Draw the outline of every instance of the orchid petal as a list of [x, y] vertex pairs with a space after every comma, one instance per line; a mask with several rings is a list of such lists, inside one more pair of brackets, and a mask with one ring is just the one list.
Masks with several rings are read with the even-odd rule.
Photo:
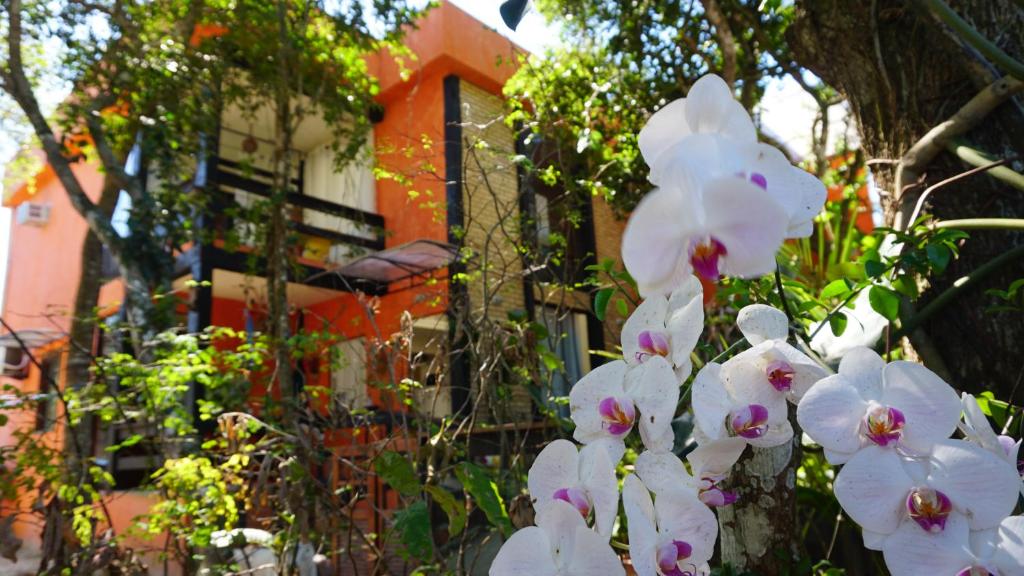
[[687, 471], [681, 460], [674, 454], [670, 452], [655, 452], [647, 450], [638, 457], [635, 463], [635, 472], [646, 487], [657, 495], [666, 492], [681, 490], [696, 493], [697, 486], [694, 479]]
[[742, 405], [757, 404], [768, 409], [770, 424], [786, 419], [787, 414], [787, 405], [785, 395], [776, 390], [769, 382], [761, 361], [761, 356], [765, 349], [772, 346], [772, 342], [765, 342], [732, 358], [722, 365], [721, 382], [735, 403]]
[[717, 440], [709, 441], [700, 444], [686, 456], [690, 463], [694, 474], [697, 478], [706, 477], [725, 476], [732, 466], [739, 460], [747, 444], [745, 440], [739, 437], [728, 437]]
[[694, 201], [691, 193], [679, 187], [657, 188], [645, 196], [633, 212], [624, 231], [622, 239], [622, 255], [624, 265], [640, 286], [642, 294], [668, 293], [675, 288], [675, 283], [682, 283], [690, 273], [685, 239], [695, 232], [697, 224], [689, 214], [693, 212], [690, 206]]
[[749, 115], [740, 103], [735, 99], [732, 91], [721, 78], [713, 74], [707, 74], [696, 81], [688, 92], [683, 112], [690, 130], [695, 133], [707, 133], [720, 134], [731, 138], [739, 142], [756, 142], [756, 130]]
[[886, 539], [883, 549], [886, 564], [892, 574], [911, 576], [919, 576], [954, 575], [958, 570], [972, 565], [974, 559], [969, 550], [969, 531], [966, 523], [962, 518], [951, 516], [943, 531], [931, 534], [912, 522], [907, 522]]
[[535, 509], [539, 511], [556, 501], [555, 494], [558, 490], [574, 487], [580, 484], [579, 469], [579, 453], [577, 447], [570, 441], [563, 439], [557, 439], [550, 443], [539, 453], [529, 471], [528, 476], [528, 489]]
[[946, 440], [935, 444], [931, 458], [932, 465], [928, 480], [929, 485], [947, 495], [956, 509], [966, 514], [972, 530], [979, 530], [994, 527], [1014, 510], [1020, 486], [1020, 478], [1014, 466], [990, 452], [974, 444], [960, 440]]
[[683, 97], [668, 103], [652, 115], [638, 134], [638, 143], [642, 156], [649, 166], [653, 166], [660, 156], [674, 144], [692, 133], [687, 122], [685, 113], [686, 101]]
[[619, 493], [617, 480], [613, 463], [603, 443], [598, 442], [587, 445], [580, 450], [580, 475], [581, 483], [592, 501], [593, 506], [596, 531], [606, 538], [610, 537], [618, 510]]
[[[782, 420], [769, 424], [764, 434], [757, 438], [748, 439], [747, 441], [751, 446], [761, 448], [773, 448], [788, 443], [794, 437], [794, 431], [791, 424], [787, 419]], [[785, 407], [785, 402], [782, 406]]]
[[618, 556], [608, 543], [607, 538], [584, 527], [576, 527], [572, 558], [565, 572], [566, 576], [625, 576], [625, 570]]
[[657, 576], [656, 550], [658, 543], [658, 535], [655, 520], [655, 510], [648, 490], [636, 475], [630, 474], [625, 479], [623, 483], [622, 496], [623, 504], [627, 519], [630, 545], [630, 557], [638, 576]]
[[826, 450], [826, 456], [831, 464], [840, 464], [829, 454], [843, 455], [847, 458], [861, 447], [859, 432], [862, 419], [868, 407], [849, 378], [842, 373], [824, 379], [815, 384], [804, 396], [797, 407], [797, 421], [802, 429], [818, 444]]
[[713, 554], [718, 532], [718, 524], [714, 513], [693, 494], [685, 491], [671, 491], [657, 494], [654, 504], [659, 532], [676, 540], [684, 541], [692, 546], [691, 561], [695, 564], [701, 564], [708, 561]]
[[884, 544], [889, 535], [881, 534], [867, 530], [862, 530], [862, 537], [865, 548], [872, 550], [880, 551], [883, 550]]
[[570, 391], [569, 400], [571, 417], [575, 424], [574, 438], [579, 442], [585, 444], [611, 435], [603, 426], [603, 421], [597, 407], [604, 398], [625, 396], [624, 386], [627, 367], [625, 361], [614, 361], [603, 365], [593, 370], [578, 381]]
[[1014, 516], [1005, 519], [1000, 523], [996, 538], [996, 549], [991, 559], [1001, 574], [1024, 574], [1024, 516]]
[[[536, 525], [543, 529], [547, 535], [550, 543], [551, 554], [554, 559], [555, 564], [560, 570], [569, 565], [572, 560], [576, 528], [581, 527], [588, 530], [586, 523], [577, 509], [567, 502], [560, 500], [555, 500], [551, 505], [537, 511], [536, 520]], [[539, 553], [535, 549], [534, 554]]]
[[761, 304], [752, 304], [740, 309], [736, 321], [737, 325], [744, 336], [751, 345], [755, 346], [767, 340], [785, 340], [788, 335], [788, 319], [783, 312], [773, 307]]
[[871, 349], [864, 347], [855, 347], [845, 354], [839, 364], [838, 373], [847, 378], [850, 383], [857, 389], [863, 399], [868, 400], [878, 400], [882, 393], [882, 372], [886, 365], [884, 359]]
[[905, 361], [896, 361], [887, 365], [883, 371], [883, 392], [880, 401], [883, 405], [899, 408], [906, 420], [901, 440], [902, 444], [921, 453], [927, 453], [934, 443], [950, 437], [955, 430], [960, 419], [961, 409], [960, 400], [953, 389], [940, 378], [922, 365]]
[[679, 396], [679, 383], [674, 372], [668, 362], [662, 357], [654, 357], [641, 365], [629, 370], [626, 375], [626, 392], [640, 410], [639, 425], [646, 447], [655, 450], [671, 450], [673, 436], [671, 432], [671, 421], [674, 416]]
[[963, 408], [964, 422], [971, 433], [971, 439], [990, 451], [1005, 455], [1005, 452], [996, 434], [987, 418], [982, 411], [975, 397], [965, 392], [961, 397]]
[[727, 275], [746, 278], [762, 275], [775, 269], [775, 255], [784, 238], [786, 217], [784, 210], [758, 186], [737, 177], [726, 177], [709, 181], [704, 188], [705, 227], [708, 232], [724, 245], [727, 253], [722, 263], [722, 272]]
[[790, 400], [799, 401], [814, 384], [828, 376], [828, 372], [810, 357], [794, 347], [784, 342], [777, 342], [774, 348], [792, 367], [794, 371], [790, 392], [788, 396]]
[[913, 482], [903, 469], [899, 457], [894, 451], [877, 446], [867, 446], [852, 457], [840, 471], [834, 483], [835, 496], [848, 515], [864, 529], [883, 534], [892, 534], [906, 516], [905, 503], [908, 494], [913, 487]]
[[491, 565], [488, 576], [556, 576], [559, 571], [552, 555], [544, 552], [550, 549], [551, 544], [546, 531], [539, 527], [531, 526], [522, 529], [514, 533], [501, 547]]
[[669, 312], [665, 324], [671, 336], [672, 361], [676, 368], [677, 376], [681, 381], [690, 375], [693, 367], [689, 356], [696, 346], [704, 327], [703, 291], [699, 280], [694, 276], [690, 275], [682, 286], [676, 289], [669, 298]]
[[666, 333], [665, 319], [668, 314], [669, 302], [664, 295], [652, 295], [644, 300], [627, 319], [622, 328], [621, 335], [621, 342], [623, 353], [623, 357], [628, 364], [635, 365], [640, 364], [639, 355], [641, 351], [639, 342], [641, 334], [645, 332], [656, 332], [662, 334]]
[[705, 365], [697, 374], [692, 384], [692, 404], [696, 422], [701, 431], [713, 440], [725, 437], [725, 420], [732, 407], [732, 403], [727, 392], [721, 382], [722, 365], [712, 362]]

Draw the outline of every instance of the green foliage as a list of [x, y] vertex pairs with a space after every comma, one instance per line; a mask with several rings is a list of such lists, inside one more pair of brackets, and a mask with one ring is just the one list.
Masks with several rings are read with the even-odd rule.
[[407, 457], [393, 451], [384, 451], [374, 460], [374, 468], [383, 480], [404, 496], [413, 496], [419, 493], [422, 489], [412, 464]]
[[425, 489], [430, 495], [433, 500], [445, 513], [448, 518], [448, 531], [450, 536], [455, 536], [462, 532], [466, 525], [468, 518], [465, 503], [456, 499], [453, 495], [444, 489], [438, 486], [427, 486]]
[[476, 504], [485, 514], [490, 523], [506, 536], [512, 532], [512, 525], [496, 483], [491, 478], [485, 470], [469, 462], [461, 462], [456, 466], [455, 473], [467, 493], [472, 496]]
[[394, 529], [399, 535], [404, 548], [398, 550], [406, 558], [414, 558], [425, 561], [431, 559], [433, 547], [431, 536], [431, 526], [428, 509], [425, 501], [419, 500], [408, 507], [397, 512], [394, 519]]

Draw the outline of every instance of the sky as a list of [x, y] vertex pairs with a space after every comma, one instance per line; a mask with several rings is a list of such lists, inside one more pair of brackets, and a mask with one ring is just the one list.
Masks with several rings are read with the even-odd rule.
[[[810, 129], [815, 117], [816, 106], [812, 98], [803, 91], [796, 82], [788, 78], [781, 80], [773, 80], [768, 85], [759, 110], [762, 127], [772, 134], [791, 151], [800, 156], [809, 154], [811, 149]], [[532, 10], [527, 13], [516, 31], [509, 30], [500, 19], [499, 8], [504, 0], [451, 0], [452, 3], [529, 51], [539, 53], [558, 42], [558, 33], [547, 24], [542, 16]], [[9, 209], [0, 208], [0, 286], [6, 287], [7, 257], [11, 214]], [[16, 151], [15, 143], [9, 134], [0, 134], [0, 161], [5, 161]], [[839, 109], [835, 111], [831, 126], [832, 141], [837, 142], [846, 126]], [[47, 93], [42, 98], [45, 102], [56, 103], [62, 98], [60, 93]], [[0, 294], [0, 310], [2, 306], [5, 289]]]

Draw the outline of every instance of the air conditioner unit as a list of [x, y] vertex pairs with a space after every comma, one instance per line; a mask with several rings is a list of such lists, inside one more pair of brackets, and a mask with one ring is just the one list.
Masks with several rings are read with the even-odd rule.
[[0, 347], [0, 375], [17, 379], [27, 379], [30, 360], [29, 356], [19, 347]]
[[51, 206], [49, 204], [30, 202], [22, 202], [16, 209], [16, 222], [20, 225], [31, 225], [41, 227], [46, 225], [49, 219]]

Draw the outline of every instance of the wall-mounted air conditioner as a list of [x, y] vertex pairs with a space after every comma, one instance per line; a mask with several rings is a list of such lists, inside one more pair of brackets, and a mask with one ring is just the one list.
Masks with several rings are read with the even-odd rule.
[[49, 220], [51, 208], [49, 204], [30, 202], [23, 202], [17, 206], [15, 214], [16, 218], [16, 222], [20, 225], [45, 226]]
[[8, 346], [4, 347], [0, 346], [0, 375], [17, 379], [27, 379], [30, 360], [29, 356], [19, 347], [14, 347]]

